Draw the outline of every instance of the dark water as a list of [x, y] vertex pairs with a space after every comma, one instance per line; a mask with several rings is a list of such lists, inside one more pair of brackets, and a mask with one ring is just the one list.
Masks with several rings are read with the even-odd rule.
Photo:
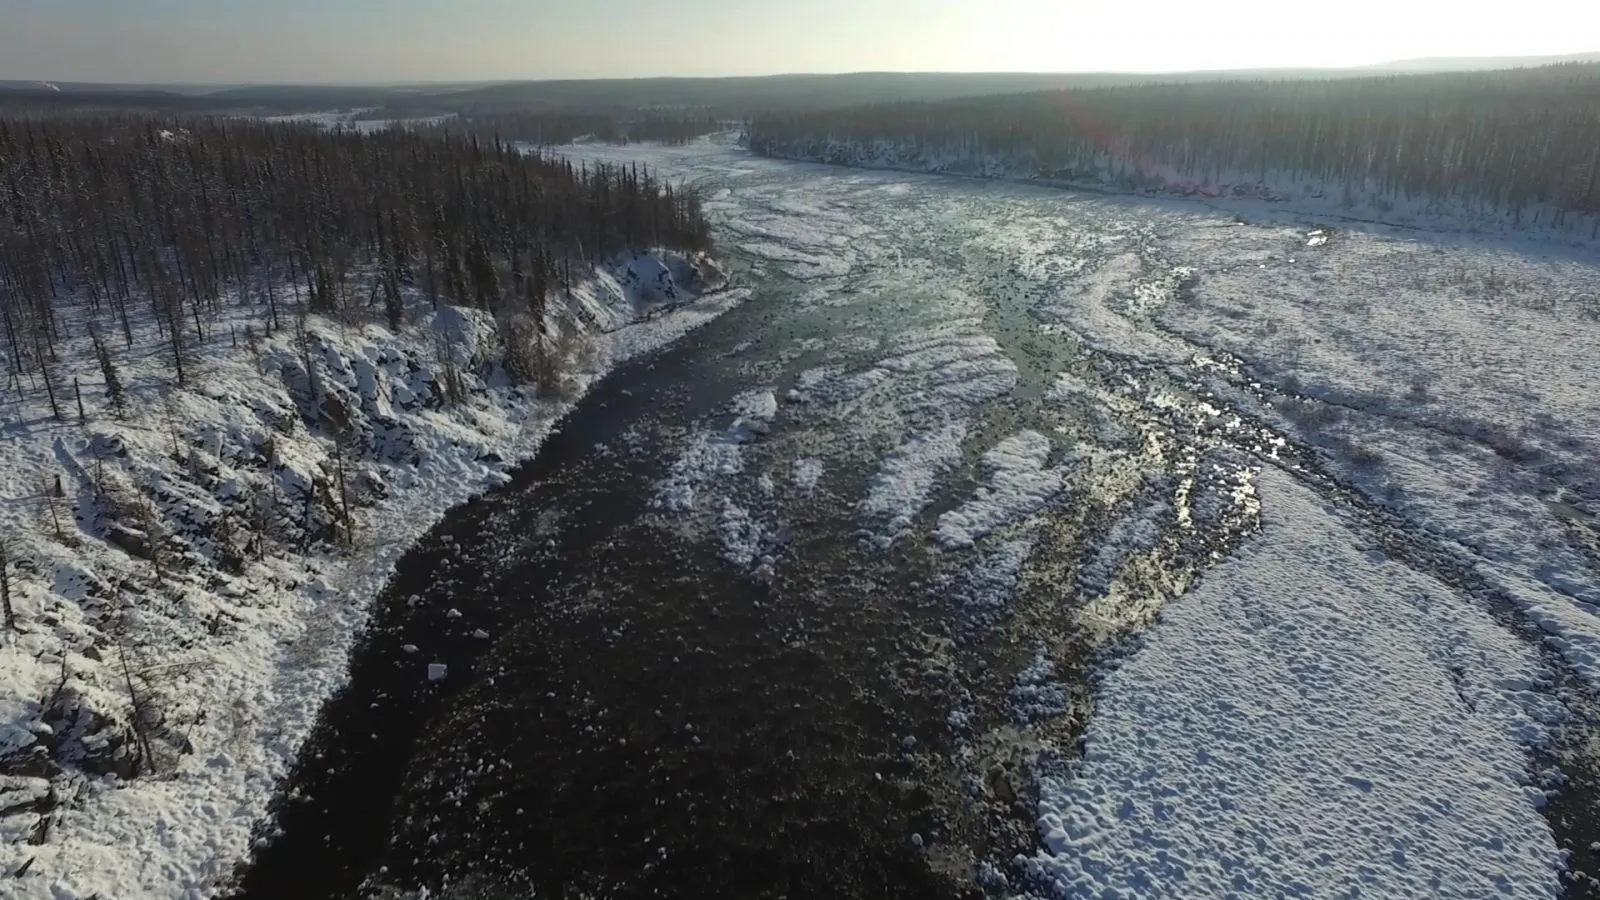
[[[379, 884], [440, 885], [467, 879], [466, 895], [644, 896], [690, 890], [737, 896], [961, 896], [973, 888], [932, 873], [910, 835], [937, 832], [932, 801], [907, 781], [919, 766], [905, 739], [918, 734], [922, 754], [939, 743], [946, 708], [914, 697], [891, 663], [906, 636], [940, 625], [914, 602], [915, 586], [798, 565], [768, 584], [742, 577], [710, 549], [640, 520], [664, 466], [661, 449], [629, 436], [643, 421], [666, 435], [721, 408], [742, 383], [728, 353], [743, 335], [767, 327], [766, 300], [739, 310], [659, 357], [622, 369], [592, 392], [509, 487], [456, 511], [402, 560], [352, 664], [350, 686], [332, 701], [295, 777], [295, 796], [278, 813], [282, 837], [264, 850], [242, 880], [240, 896], [354, 896]], [[818, 509], [812, 533], [789, 537], [790, 554], [825, 557], [840, 551], [832, 513]], [[447, 660], [450, 675], [436, 684], [419, 677], [426, 661]], [[826, 316], [778, 327], [827, 329]]]
[[[1248, 461], [1277, 436], [1261, 423], [1222, 429], [1202, 409], [1208, 377], [1129, 350], [1091, 345], [1051, 329], [1038, 304], [1104, 264], [1103, 235], [1086, 223], [1081, 247], [1042, 258], [992, 244], [965, 219], [959, 189], [917, 182], [928, 195], [911, 220], [848, 188], [820, 200], [777, 183], [727, 225], [730, 237], [769, 242], [779, 251], [731, 254], [752, 300], [662, 352], [620, 368], [590, 393], [510, 484], [452, 512], [402, 559], [352, 660], [349, 686], [329, 702], [277, 806], [275, 826], [239, 879], [238, 898], [455, 897], [963, 897], [1028, 890], [1010, 860], [1036, 851], [1034, 773], [1071, 755], [1092, 708], [1091, 671], [1103, 652], [1150, 622], [1165, 602], [1248, 539], [1258, 523], [1234, 491]], [[980, 451], [1026, 428], [1051, 437], [1053, 460], [1075, 444], [1118, 450], [1111, 462], [1082, 466], [1061, 496], [971, 549], [934, 549], [936, 517], [971, 497], [986, 477]], [[962, 457], [941, 474], [905, 534], [884, 550], [860, 506], [885, 455], [906, 437], [958, 420], [968, 426]], [[755, 387], [783, 400], [769, 426], [741, 439], [739, 468], [704, 477], [693, 513], [661, 508], [657, 487], [700, 436], [730, 434], [732, 400]], [[1017, 369], [1009, 391], [971, 404], [937, 392], [982, 354], [929, 374], [894, 361], [912, 334], [988, 335]], [[1164, 507], [1144, 562], [1115, 572], [1127, 599], [1085, 624], [1074, 615], [1090, 595], [1080, 576], [1130, 509]], [[1134, 381], [1164, 385], [1187, 400], [1172, 407], [1097, 409], [1050, 392], [1060, 373], [1109, 392]], [[976, 603], [971, 589], [997, 540], [1027, 539], [1031, 550], [1003, 605]], [[1049, 716], [1018, 710], [1018, 675], [1043, 651], [1054, 661]], [[801, 391], [827, 365], [837, 388], [859, 373], [884, 373], [863, 390]], [[749, 521], [758, 562], [730, 558], [729, 528]], [[1283, 444], [1306, 458], [1304, 477], [1338, 502], [1343, 488], [1315, 467], [1308, 450]], [[826, 462], [814, 491], [789, 478], [798, 460]], [[706, 171], [707, 184], [741, 185], [740, 174]], [[443, 681], [426, 679], [429, 662], [449, 664]], [[1249, 380], [1226, 359], [1222, 378]]]
[[[277, 818], [280, 834], [242, 878], [240, 897], [336, 897], [424, 885], [466, 896], [742, 896], [957, 897], [982, 893], [974, 872], [1033, 848], [1029, 744], [959, 747], [947, 721], [954, 705], [968, 707], [977, 733], [1013, 729], [1008, 691], [1042, 635], [1087, 657], [1095, 641], [1075, 635], [1047, 583], [983, 629], [937, 590], [969, 557], [928, 551], [925, 528], [953, 499], [933, 505], [915, 537], [884, 551], [859, 540], [855, 507], [886, 441], [856, 427], [883, 411], [841, 417], [791, 405], [746, 453], [753, 469], [784, 473], [794, 458], [825, 447], [831, 462], [815, 492], [759, 496], [744, 484], [731, 493], [785, 513], [772, 576], [755, 578], [651, 508], [652, 495], [689, 426], [723, 427], [728, 399], [757, 382], [785, 390], [814, 365], [867, 366], [885, 351], [830, 351], [870, 322], [888, 346], [913, 323], [944, 318], [937, 295], [844, 286], [861, 299], [848, 310], [794, 303], [807, 284], [768, 271], [753, 300], [659, 356], [620, 370], [590, 394], [510, 486], [454, 512], [401, 562], [352, 665], [350, 684], [327, 708]], [[1038, 403], [1044, 372], [1027, 369], [1016, 394], [978, 412], [979, 436], [1050, 424]], [[1025, 295], [1000, 268], [981, 278], [1016, 306], [994, 324], [1026, 338]], [[420, 677], [427, 661], [447, 661], [449, 677], [433, 684]], [[1079, 683], [1073, 705], [1086, 710], [1087, 690]], [[971, 460], [951, 484], [976, 478]]]

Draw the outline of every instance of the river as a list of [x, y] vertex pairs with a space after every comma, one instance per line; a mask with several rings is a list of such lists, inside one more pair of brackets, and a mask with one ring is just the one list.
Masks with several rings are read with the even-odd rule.
[[[243, 877], [240, 896], [263, 897], [528, 897], [967, 897], [986, 893], [1087, 895], [1105, 871], [1055, 866], [1078, 828], [1063, 811], [1109, 661], [1140, 653], [1140, 638], [1175, 597], [1227, 585], [1266, 551], [1274, 507], [1338, 516], [1330, 530], [1480, 617], [1485, 644], [1568, 685], [1559, 661], [1515, 633], [1514, 614], [1427, 536], [1359, 490], [1262, 408], [1270, 398], [1245, 361], [1162, 325], [1160, 310], [1187, 300], [1206, 270], [1192, 251], [1196, 235], [1253, 229], [1208, 210], [1005, 185], [754, 160], [729, 147], [650, 148], [652, 164], [703, 191], [733, 276], [752, 299], [660, 353], [625, 366], [596, 387], [510, 485], [455, 511], [407, 555], [373, 611], [373, 625], [280, 803], [275, 837]], [[1538, 896], [1553, 883], [1557, 844], [1574, 845], [1574, 826], [1540, 816], [1517, 781], [1550, 761], [1549, 747], [1485, 742], [1482, 753], [1509, 766], [1474, 827], [1500, 831], [1500, 851], [1441, 857], [1445, 878], [1506, 878], [1513, 896]], [[1280, 847], [1250, 863], [1258, 887], [1297, 858]], [[1455, 834], [1437, 822], [1406, 846], [1423, 859]], [[1187, 864], [1198, 897], [1213, 894], [1205, 861]], [[629, 149], [589, 148], [577, 154], [627, 159]], [[426, 678], [427, 662], [447, 663], [444, 678]]]

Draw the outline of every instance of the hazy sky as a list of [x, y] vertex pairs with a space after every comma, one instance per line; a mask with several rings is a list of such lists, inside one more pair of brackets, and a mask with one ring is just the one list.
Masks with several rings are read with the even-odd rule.
[[1600, 3], [1590, 0], [1272, 0], [646, 0], [0, 0], [0, 78], [96, 81], [285, 82], [448, 80], [889, 70], [1006, 71], [1169, 71], [1212, 68], [1354, 65], [1409, 57], [1555, 54], [1600, 50]]

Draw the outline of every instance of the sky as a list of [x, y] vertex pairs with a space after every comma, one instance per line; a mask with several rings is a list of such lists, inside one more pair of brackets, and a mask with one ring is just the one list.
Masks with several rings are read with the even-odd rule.
[[1567, 54], [1600, 50], [1600, 4], [1587, 0], [1518, 0], [1513, 5], [1465, 0], [914, 0], [266, 0], [0, 0], [0, 79], [158, 83], [334, 83], [765, 74], [858, 71], [1181, 71], [1205, 69], [1360, 65], [1415, 57]]

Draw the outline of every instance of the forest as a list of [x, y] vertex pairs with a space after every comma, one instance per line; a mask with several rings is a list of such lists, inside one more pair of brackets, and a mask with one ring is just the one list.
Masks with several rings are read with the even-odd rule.
[[710, 112], [681, 111], [674, 113], [658, 112], [576, 112], [564, 113], [514, 111], [466, 112], [443, 118], [426, 129], [446, 134], [458, 134], [489, 141], [497, 140], [539, 146], [552, 146], [586, 139], [618, 144], [646, 142], [680, 145], [701, 136], [725, 130], [730, 126]]
[[[578, 164], [471, 135], [399, 129], [373, 132], [250, 119], [56, 116], [0, 119], [0, 368], [0, 642], [14, 703], [6, 712], [36, 728], [20, 743], [0, 734], [0, 783], [114, 773], [125, 779], [175, 768], [217, 702], [186, 680], [198, 672], [259, 663], [248, 642], [289, 620], [278, 602], [290, 603], [301, 582], [270, 574], [318, 563], [324, 551], [358, 554], [385, 516], [361, 514], [391, 495], [391, 478], [425, 498], [442, 496], [501, 461], [526, 423], [551, 414], [595, 364], [588, 341], [611, 301], [632, 304], [627, 277], [653, 263], [672, 276], [667, 259], [694, 273], [711, 240], [698, 197], [641, 168]], [[49, 841], [55, 809], [73, 803], [53, 791], [38, 798], [30, 845]], [[60, 666], [45, 680], [24, 680], [46, 653]]]
[[38, 374], [59, 418], [63, 401], [49, 374], [62, 335], [57, 312], [66, 304], [85, 304], [103, 332], [94, 339], [110, 386], [117, 340], [131, 348], [138, 314], [153, 315], [161, 328], [176, 384], [185, 383], [190, 346], [206, 338], [211, 315], [225, 302], [256, 306], [268, 334], [301, 312], [384, 320], [393, 328], [404, 325], [403, 291], [491, 312], [500, 322], [543, 322], [546, 298], [619, 251], [656, 247], [688, 251], [709, 249], [709, 228], [695, 196], [636, 168], [582, 167], [463, 134], [389, 130], [371, 134], [233, 119], [58, 118], [41, 120], [0, 119], [0, 322], [4, 330], [8, 385]]
[[754, 152], [779, 157], [1043, 179], [1124, 189], [1194, 193], [1248, 193], [1269, 198], [1286, 192], [1382, 207], [1409, 204], [1476, 217], [1505, 216], [1518, 226], [1572, 227], [1580, 216], [1593, 234], [1600, 227], [1600, 139], [1600, 64], [1574, 64], [1487, 72], [1318, 80], [1248, 80], [1109, 87], [921, 103], [899, 103], [757, 116], [748, 128], [748, 144]]

